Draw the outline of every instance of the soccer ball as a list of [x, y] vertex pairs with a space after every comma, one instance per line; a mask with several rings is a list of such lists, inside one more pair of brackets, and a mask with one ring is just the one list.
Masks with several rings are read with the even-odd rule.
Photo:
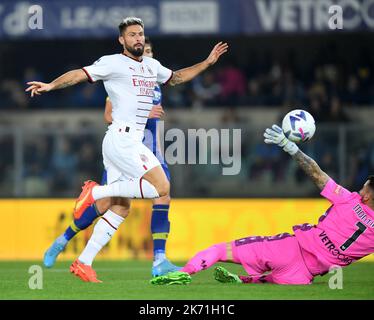
[[312, 115], [306, 111], [301, 109], [297, 109], [291, 111], [284, 116], [282, 123], [282, 128], [285, 135], [289, 140], [293, 142], [298, 143], [304, 142], [312, 138], [316, 130], [315, 121]]

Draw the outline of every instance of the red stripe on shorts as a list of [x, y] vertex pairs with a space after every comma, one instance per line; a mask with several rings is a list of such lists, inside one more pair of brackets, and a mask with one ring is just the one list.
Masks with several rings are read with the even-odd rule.
[[140, 178], [139, 185], [140, 183], [140, 190], [141, 196], [144, 200], [144, 197], [142, 187], [142, 179], [144, 178]]

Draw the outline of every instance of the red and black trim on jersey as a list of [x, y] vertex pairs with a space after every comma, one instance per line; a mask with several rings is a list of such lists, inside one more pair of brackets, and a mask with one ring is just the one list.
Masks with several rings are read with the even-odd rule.
[[161, 85], [167, 85], [172, 78], [174, 73], [175, 72], [171, 71], [171, 74], [168, 80]]
[[90, 83], [94, 83], [93, 79], [92, 78], [86, 69], [83, 67], [82, 69], [85, 73], [88, 79], [89, 84]]

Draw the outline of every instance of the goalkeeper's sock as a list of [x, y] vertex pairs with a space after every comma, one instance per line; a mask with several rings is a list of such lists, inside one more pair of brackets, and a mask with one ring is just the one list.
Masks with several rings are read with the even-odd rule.
[[169, 234], [170, 228], [170, 223], [168, 219], [169, 205], [160, 204], [158, 205], [153, 205], [152, 215], [151, 222], [151, 229], [153, 241], [154, 259], [153, 266], [155, 266], [162, 262], [166, 258], [165, 253], [166, 242]]
[[200, 252], [187, 262], [187, 264], [179, 271], [186, 272], [192, 274], [199, 272], [206, 269], [210, 267], [214, 264], [219, 261], [223, 262], [227, 260], [227, 256], [226, 243], [221, 243], [212, 246], [205, 250]]
[[70, 241], [76, 234], [90, 226], [94, 221], [97, 217], [102, 215], [98, 210], [95, 204], [93, 204], [93, 205], [87, 208], [78, 219], [74, 219], [70, 226], [68, 227], [63, 235], [67, 241]]
[[121, 181], [115, 182], [109, 185], [101, 186], [95, 186], [92, 190], [92, 196], [95, 201], [103, 198], [112, 197], [138, 198], [158, 198], [159, 194], [154, 186], [146, 180], [141, 178], [131, 180]]
[[125, 219], [110, 210], [108, 210], [96, 224], [94, 228], [93, 233], [85, 248], [82, 253], [79, 257], [78, 260], [84, 264], [88, 265], [92, 265], [94, 259], [98, 253], [109, 241], [119, 226]]

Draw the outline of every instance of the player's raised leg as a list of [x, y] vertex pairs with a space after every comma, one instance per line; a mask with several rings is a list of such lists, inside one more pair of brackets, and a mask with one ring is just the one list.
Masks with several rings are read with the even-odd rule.
[[[147, 198], [152, 199], [168, 195], [170, 190], [170, 184], [160, 164], [153, 154], [144, 146], [143, 150], [148, 150], [148, 156], [154, 158], [153, 161], [156, 165], [149, 170], [146, 166], [143, 170], [144, 174], [139, 176], [141, 178], [133, 178], [124, 180], [120, 179], [116, 179], [116, 181], [104, 186], [99, 186], [95, 181], [86, 181], [84, 186], [82, 192], [76, 202], [75, 213], [78, 215], [95, 202], [100, 199], [111, 197], [138, 198]], [[108, 176], [110, 173], [112, 168], [108, 168]]]

